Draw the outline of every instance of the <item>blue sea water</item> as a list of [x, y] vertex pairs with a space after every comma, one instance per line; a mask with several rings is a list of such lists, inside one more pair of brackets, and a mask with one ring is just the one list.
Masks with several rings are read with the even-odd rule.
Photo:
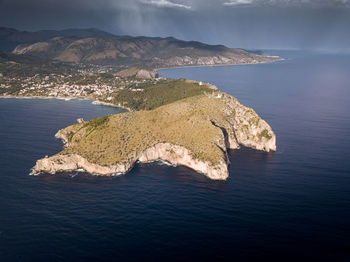
[[127, 175], [115, 177], [100, 177], [84, 174], [47, 175], [29, 176], [30, 169], [38, 158], [60, 151], [63, 145], [53, 137], [57, 130], [75, 122], [78, 117], [89, 119], [118, 112], [119, 109], [93, 105], [88, 100], [0, 99], [0, 261], [195, 261], [200, 260], [225, 261], [275, 260], [350, 261], [350, 55], [309, 52], [269, 51], [288, 59], [271, 64], [213, 67], [197, 67], [160, 70], [160, 76], [200, 80], [215, 84], [223, 91], [235, 96], [245, 105], [253, 107], [273, 128], [277, 136], [278, 152], [267, 153], [246, 149], [231, 152], [230, 178], [226, 181], [213, 181], [185, 167], [171, 167], [157, 163], [137, 166]]

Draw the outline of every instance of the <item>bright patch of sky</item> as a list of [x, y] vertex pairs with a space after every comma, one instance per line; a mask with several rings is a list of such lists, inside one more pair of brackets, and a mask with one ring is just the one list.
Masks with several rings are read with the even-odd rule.
[[151, 0], [145, 1], [147, 0], [142, 0], [141, 3], [146, 4], [152, 5], [158, 7], [178, 8], [189, 9], [191, 9], [191, 6], [174, 2], [173, 1], [163, 0]]

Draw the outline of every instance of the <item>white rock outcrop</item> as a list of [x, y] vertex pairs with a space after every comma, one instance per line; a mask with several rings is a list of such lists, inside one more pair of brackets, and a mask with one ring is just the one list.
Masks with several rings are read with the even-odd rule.
[[82, 169], [91, 174], [104, 175], [111, 175], [124, 174], [130, 170], [134, 166], [136, 162], [140, 162], [145, 163], [157, 161], [159, 160], [164, 161], [174, 166], [182, 165], [204, 174], [211, 179], [216, 180], [224, 180], [228, 178], [228, 171], [227, 162], [222, 161], [222, 162], [214, 166], [207, 162], [194, 159], [191, 155], [190, 151], [183, 147], [169, 144], [170, 143], [159, 143], [144, 151], [138, 156], [128, 162], [122, 164], [106, 166], [91, 163], [84, 158], [76, 154], [56, 155], [38, 160], [33, 168], [32, 174], [43, 172], [52, 174], [63, 171], [73, 171]]
[[153, 79], [158, 77], [158, 74], [156, 70], [151, 70], [141, 69], [137, 72], [136, 77], [136, 78], [143, 79]]
[[187, 149], [183, 147], [166, 143], [160, 143], [149, 148], [143, 152], [139, 155], [138, 160], [145, 163], [160, 160], [167, 162], [174, 166], [182, 165], [190, 168], [200, 173], [204, 174], [211, 179], [216, 180], [224, 180], [228, 178], [228, 159], [224, 162], [223, 160], [218, 164], [213, 166], [208, 162], [199, 160], [192, 157], [191, 152]]

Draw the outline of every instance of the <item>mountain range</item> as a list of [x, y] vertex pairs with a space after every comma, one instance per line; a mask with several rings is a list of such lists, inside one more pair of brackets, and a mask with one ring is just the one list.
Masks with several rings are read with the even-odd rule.
[[70, 29], [58, 31], [56, 30], [47, 30], [35, 32], [19, 31], [15, 29], [5, 28], [0, 28], [0, 51], [10, 52], [14, 55], [23, 55], [46, 59], [57, 62], [94, 65], [109, 65], [121, 67], [138, 66], [145, 66], [153, 68], [181, 66], [212, 65], [239, 64], [270, 62], [275, 61], [276, 57], [267, 56], [251, 52], [241, 49], [231, 48], [221, 45], [210, 45], [194, 41], [184, 41], [176, 39], [172, 37], [164, 38], [139, 36], [141, 37], [123, 36], [116, 36], [106, 32], [95, 29]]

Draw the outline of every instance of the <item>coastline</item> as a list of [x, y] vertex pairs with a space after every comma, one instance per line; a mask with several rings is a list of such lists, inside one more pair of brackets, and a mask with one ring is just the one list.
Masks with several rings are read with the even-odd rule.
[[222, 64], [204, 65], [189, 65], [179, 66], [167, 67], [163, 67], [155, 68], [155, 70], [175, 69], [182, 68], [189, 68], [212, 67], [216, 67], [233, 66], [252, 65], [264, 64], [268, 64], [286, 60], [287, 59], [277, 56], [269, 56], [267, 57], [276, 58], [276, 60], [272, 61], [261, 62], [253, 63], [242, 63], [226, 64]]
[[[91, 100], [93, 104], [97, 105], [101, 105], [114, 107], [124, 109], [128, 111], [133, 111], [129, 108], [121, 105], [115, 105], [115, 104], [93, 99], [94, 98], [88, 97], [62, 97], [40, 96], [25, 96], [5, 95], [7, 96], [0, 95], [0, 98], [5, 98], [28, 99], [57, 99], [69, 101], [70, 100], [76, 99], [87, 100]], [[278, 56], [267, 56], [272, 58], [276, 58], [276, 60], [274, 61], [263, 62], [251, 63], [220, 64], [206, 65], [190, 65], [180, 66], [168, 67], [154, 68], [158, 73], [158, 70], [175, 69], [184, 68], [217, 67], [234, 66], [251, 65], [264, 64], [268, 64], [286, 60], [286, 59], [283, 58]], [[218, 90], [219, 90], [216, 86], [209, 83], [202, 82], [214, 87]], [[200, 80], [189, 80], [187, 81], [201, 82]]]
[[0, 94], [0, 99], [55, 99], [68, 101], [73, 100], [90, 100], [92, 104], [96, 105], [100, 105], [118, 108], [123, 109], [129, 111], [131, 111], [131, 109], [124, 106], [120, 106], [110, 103], [92, 99], [93, 98], [85, 97], [60, 97], [40, 96], [15, 96], [11, 95], [1, 96]]
[[67, 101], [75, 99], [82, 100], [92, 100], [91, 98], [85, 97], [60, 97], [42, 96], [22, 96], [8, 95], [4, 96], [0, 95], [0, 98], [4, 99], [8, 98], [23, 99], [54, 99], [65, 100]]

